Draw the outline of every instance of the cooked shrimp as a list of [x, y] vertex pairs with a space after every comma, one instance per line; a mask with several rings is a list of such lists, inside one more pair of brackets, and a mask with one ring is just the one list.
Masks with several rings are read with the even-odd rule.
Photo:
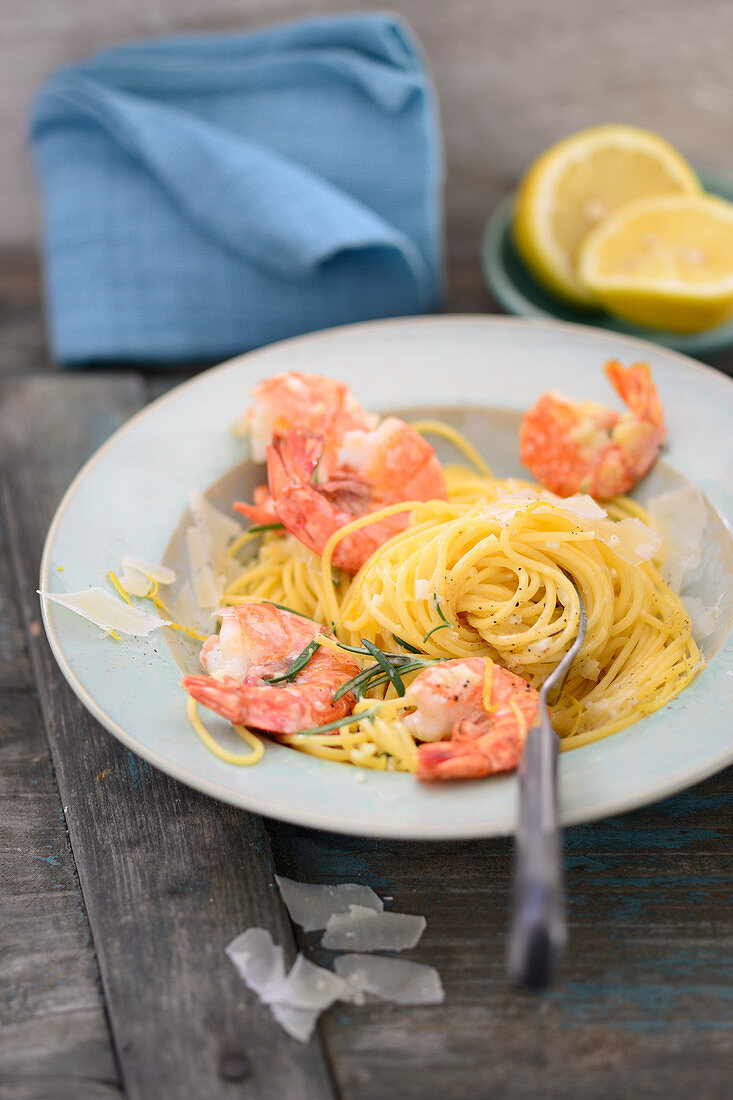
[[276, 436], [296, 427], [322, 436], [327, 450], [340, 443], [347, 431], [354, 429], [371, 429], [377, 424], [377, 417], [364, 411], [345, 384], [325, 377], [305, 373], [287, 372], [259, 381], [252, 390], [252, 404], [244, 415], [244, 425], [249, 433], [252, 457], [255, 462], [265, 462], [267, 448]]
[[[320, 554], [332, 534], [350, 521], [400, 501], [446, 499], [446, 488], [443, 470], [431, 445], [403, 421], [392, 417], [382, 420], [374, 430], [355, 429], [347, 432], [337, 452], [337, 465], [327, 474], [321, 469], [322, 439], [297, 429], [277, 438], [268, 451], [268, 481], [277, 515], [286, 528], [314, 552]], [[355, 574], [376, 548], [407, 526], [410, 517], [405, 513], [387, 518], [348, 535], [334, 548], [333, 563], [348, 572]]]
[[[445, 779], [478, 778], [515, 768], [519, 762], [528, 731], [537, 708], [538, 694], [523, 678], [493, 664], [488, 657], [444, 661], [420, 672], [408, 689], [409, 700], [418, 708], [403, 720], [412, 734], [423, 742], [418, 749], [417, 777], [423, 779]], [[486, 676], [491, 676], [490, 710], [484, 710], [484, 689]]]
[[239, 501], [233, 502], [233, 508], [248, 518], [256, 525], [261, 525], [279, 522], [272, 497], [266, 484], [262, 484], [255, 487], [253, 494], [254, 504]]
[[[335, 461], [335, 453], [345, 434], [352, 429], [368, 430], [376, 426], [379, 418], [364, 411], [345, 384], [322, 376], [295, 372], [285, 372], [258, 382], [252, 390], [252, 404], [245, 414], [242, 423], [249, 436], [252, 460], [256, 462], [265, 462], [268, 448], [276, 436], [296, 428], [319, 435], [323, 440], [322, 472], [327, 475]], [[277, 522], [278, 518], [267, 485], [261, 485], [254, 490], [254, 504], [236, 502], [233, 507], [257, 524]]]
[[350, 692], [334, 703], [333, 695], [341, 685], [358, 673], [360, 667], [347, 656], [319, 647], [302, 670], [297, 673], [291, 683], [270, 684], [267, 679], [284, 673], [296, 658], [323, 629], [320, 625], [306, 618], [265, 603], [245, 603], [220, 609], [221, 631], [204, 642], [199, 659], [209, 676], [187, 676], [181, 682], [192, 697], [232, 722], [272, 732], [291, 733], [323, 724], [350, 714], [356, 700]]
[[545, 393], [526, 414], [520, 428], [520, 458], [544, 487], [563, 497], [583, 492], [602, 500], [628, 492], [656, 461], [665, 436], [665, 430], [659, 397], [647, 364], [639, 362], [626, 369], [618, 361], [609, 361], [605, 368], [606, 375], [630, 411], [623, 415], [590, 401], [575, 403], [553, 393]]

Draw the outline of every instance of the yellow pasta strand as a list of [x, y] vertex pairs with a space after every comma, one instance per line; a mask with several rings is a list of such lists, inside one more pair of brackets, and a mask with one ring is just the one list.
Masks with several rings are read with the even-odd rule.
[[421, 434], [433, 434], [445, 439], [460, 451], [476, 468], [484, 477], [489, 478], [493, 476], [490, 468], [475, 447], [456, 429], [442, 421], [430, 419], [423, 419], [411, 422], [411, 427]]
[[216, 756], [224, 762], [242, 766], [252, 765], [260, 761], [264, 754], [264, 746], [263, 741], [244, 726], [233, 724], [233, 728], [237, 733], [250, 747], [251, 751], [245, 754], [234, 753], [219, 746], [199, 717], [195, 700], [189, 695], [187, 702], [187, 714], [191, 724], [205, 746]]
[[[453, 428], [419, 420], [415, 429], [436, 432], [457, 445], [482, 473], [460, 466], [446, 467], [448, 501], [404, 502], [356, 519], [333, 534], [319, 558], [289, 534], [269, 533], [224, 598], [226, 603], [267, 599], [333, 628], [335, 637], [319, 636], [320, 645], [338, 651], [338, 641], [358, 647], [365, 638], [387, 652], [402, 648], [402, 641], [428, 657], [447, 659], [484, 656], [540, 687], [575, 639], [580, 616], [577, 590], [582, 594], [588, 617], [587, 636], [551, 715], [565, 750], [605, 737], [661, 707], [685, 687], [702, 665], [682, 601], [666, 586], [652, 560], [631, 564], [573, 513], [544, 500], [522, 500], [516, 495], [530, 487], [526, 481], [494, 479], [473, 449]], [[398, 699], [392, 687], [374, 686], [357, 705], [350, 724], [328, 734], [278, 735], [278, 741], [314, 755], [382, 770], [416, 770], [417, 745], [401, 718], [409, 712], [409, 675], [405, 676], [407, 695]], [[377, 549], [353, 578], [332, 567], [332, 554], [344, 536], [399, 512], [410, 512], [408, 527]], [[636, 518], [650, 524], [642, 507], [624, 497], [605, 506], [612, 521]], [[491, 710], [492, 664], [487, 663], [483, 693], [485, 709]], [[360, 714], [378, 699], [383, 701], [378, 715], [362, 718]]]

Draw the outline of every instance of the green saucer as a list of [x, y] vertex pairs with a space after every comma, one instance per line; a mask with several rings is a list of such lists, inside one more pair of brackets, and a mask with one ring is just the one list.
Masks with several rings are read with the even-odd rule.
[[[733, 320], [714, 328], [686, 335], [634, 325], [612, 317], [603, 311], [580, 310], [558, 301], [537, 282], [524, 265], [515, 248], [511, 231], [514, 209], [514, 192], [499, 203], [486, 223], [481, 241], [480, 256], [484, 279], [491, 294], [506, 311], [519, 316], [547, 318], [593, 326], [649, 340], [692, 356], [714, 353], [733, 346]], [[704, 187], [711, 193], [733, 202], [733, 182], [716, 174], [700, 171], [699, 175]]]

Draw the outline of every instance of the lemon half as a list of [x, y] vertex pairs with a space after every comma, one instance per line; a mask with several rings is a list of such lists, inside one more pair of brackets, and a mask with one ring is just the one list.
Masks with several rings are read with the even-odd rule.
[[707, 195], [665, 195], [639, 200], [618, 210], [589, 234], [579, 250], [579, 274], [607, 311], [639, 324], [690, 334], [720, 324], [733, 315], [733, 204]]
[[514, 224], [514, 237], [519, 252], [529, 269], [554, 294], [576, 305], [589, 306], [596, 304], [592, 293], [579, 277], [577, 263], [580, 244], [594, 226], [622, 205], [649, 195], [669, 193], [700, 193], [701, 185], [693, 170], [681, 155], [664, 139], [643, 129], [625, 125], [608, 124], [580, 131], [556, 143], [536, 160], [523, 178], [518, 192]]

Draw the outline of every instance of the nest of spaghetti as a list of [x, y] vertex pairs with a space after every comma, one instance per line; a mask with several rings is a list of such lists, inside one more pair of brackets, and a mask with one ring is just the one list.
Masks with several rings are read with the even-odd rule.
[[[483, 660], [482, 694], [488, 713], [492, 708], [492, 681], [505, 670], [538, 689], [566, 653], [578, 630], [581, 594], [589, 619], [584, 644], [567, 677], [551, 718], [565, 750], [611, 735], [666, 704], [688, 684], [702, 664], [689, 617], [680, 598], [664, 582], [659, 571], [665, 554], [664, 539], [640, 506], [623, 496], [600, 505], [587, 496], [561, 498], [523, 482], [486, 477], [456, 465], [446, 467], [447, 500], [395, 505], [341, 527], [318, 556], [285, 531], [269, 530], [249, 539], [250, 556], [224, 596], [226, 606], [248, 601], [272, 602], [324, 625], [318, 644], [352, 654], [363, 675], [356, 678], [354, 713], [333, 729], [271, 735], [282, 742], [307, 753], [378, 769], [420, 772], [421, 737], [412, 685], [434, 663]], [[332, 566], [334, 548], [350, 533], [400, 509], [409, 511], [409, 525], [380, 546], [353, 577]]]

